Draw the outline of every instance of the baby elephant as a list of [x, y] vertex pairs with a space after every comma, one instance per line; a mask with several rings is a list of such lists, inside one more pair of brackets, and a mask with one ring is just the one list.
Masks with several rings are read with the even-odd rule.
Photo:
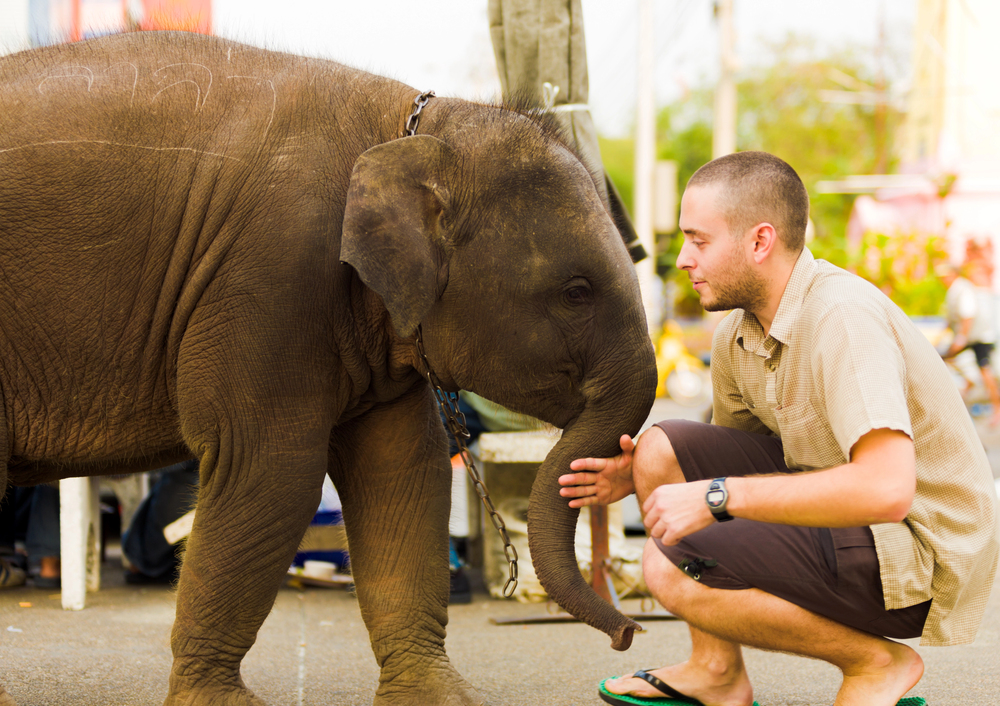
[[532, 555], [545, 588], [565, 607], [627, 648], [635, 625], [590, 592], [572, 556], [575, 513], [559, 495], [557, 478], [574, 458], [614, 455], [621, 434], [637, 434], [653, 402], [657, 374], [635, 272], [609, 211], [603, 188], [546, 117], [530, 110], [433, 97], [394, 81], [331, 63], [184, 33], [131, 33], [0, 57], [0, 486], [156, 468], [190, 457], [201, 463], [198, 510], [179, 581], [167, 704], [261, 705], [241, 679], [240, 662], [254, 641], [319, 500], [326, 473], [341, 493], [360, 607], [381, 672], [376, 704], [480, 704], [483, 700], [449, 663], [444, 644], [449, 586], [447, 540], [451, 477], [446, 441], [429, 379], [448, 391], [469, 390], [565, 429], [538, 476], [531, 500]]

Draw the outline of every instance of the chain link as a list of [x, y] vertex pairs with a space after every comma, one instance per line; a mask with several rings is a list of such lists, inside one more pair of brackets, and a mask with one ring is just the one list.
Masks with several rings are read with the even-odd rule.
[[508, 564], [508, 578], [504, 585], [502, 595], [508, 598], [512, 596], [517, 585], [518, 578], [517, 551], [509, 537], [504, 520], [495, 508], [487, 488], [478, 471], [473, 457], [466, 446], [466, 442], [471, 436], [467, 428], [464, 414], [459, 409], [458, 400], [445, 391], [431, 368], [423, 347], [421, 329], [418, 325], [416, 336], [417, 349], [426, 369], [426, 377], [432, 389], [439, 407], [446, 420], [446, 425], [459, 447], [459, 451], [478, 496], [489, 514], [492, 524], [499, 534], [504, 546], [504, 554]]
[[406, 121], [404, 136], [411, 136], [415, 135], [419, 121], [420, 114], [423, 109], [428, 103], [431, 97], [436, 97], [434, 91], [427, 91], [417, 96], [414, 100], [415, 108]]

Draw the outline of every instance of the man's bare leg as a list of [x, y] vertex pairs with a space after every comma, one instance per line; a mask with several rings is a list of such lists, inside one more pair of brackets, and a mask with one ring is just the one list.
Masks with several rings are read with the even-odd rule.
[[1000, 390], [993, 374], [991, 366], [987, 365], [980, 368], [984, 386], [988, 394], [992, 407], [992, 415], [989, 423], [992, 428], [1000, 425]]
[[[644, 551], [644, 576], [654, 596], [664, 607], [689, 622], [692, 638], [692, 656], [687, 662], [651, 672], [682, 693], [697, 698], [709, 706], [751, 706], [752, 690], [742, 659], [740, 645], [816, 658], [834, 664], [845, 676], [835, 706], [892, 706], [921, 678], [924, 666], [918, 654], [907, 646], [842, 625], [759, 590], [726, 590], [707, 587], [684, 574], [649, 540]], [[680, 470], [666, 435], [655, 426], [639, 440], [633, 467], [640, 504], [656, 485], [675, 481]], [[643, 680], [624, 678], [607, 683], [608, 691], [645, 696], [662, 696]]]
[[[683, 694], [696, 698], [710, 706], [750, 706], [753, 702], [752, 686], [744, 665], [740, 645], [716, 638], [689, 625], [692, 642], [691, 656], [686, 662], [648, 671], [653, 675]], [[607, 680], [605, 687], [613, 693], [628, 694], [639, 697], [664, 697], [662, 693], [643, 680], [629, 676]]]
[[668, 437], [661, 428], [654, 426], [647, 430], [637, 439], [633, 462], [633, 480], [640, 509], [652, 491], [661, 485], [686, 482], [685, 478]]
[[[748, 706], [753, 703], [752, 687], [744, 665], [740, 645], [717, 638], [688, 624], [692, 642], [692, 654], [687, 662], [654, 670], [650, 672], [680, 692], [695, 697], [712, 706]], [[667, 435], [659, 427], [652, 427], [638, 439], [633, 464], [633, 479], [640, 508], [654, 488], [664, 484], [686, 482]], [[607, 682], [605, 686], [614, 693], [629, 693], [637, 696], [660, 697], [664, 696], [643, 680], [623, 677]], [[652, 542], [648, 542], [645, 552], [652, 550], [666, 560]]]

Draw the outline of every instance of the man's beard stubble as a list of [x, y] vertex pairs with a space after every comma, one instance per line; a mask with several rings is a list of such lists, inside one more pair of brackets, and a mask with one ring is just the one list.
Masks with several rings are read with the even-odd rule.
[[752, 270], [748, 263], [736, 254], [711, 287], [715, 297], [712, 301], [702, 302], [703, 309], [710, 312], [742, 309], [752, 313], [764, 307], [767, 301], [765, 280]]

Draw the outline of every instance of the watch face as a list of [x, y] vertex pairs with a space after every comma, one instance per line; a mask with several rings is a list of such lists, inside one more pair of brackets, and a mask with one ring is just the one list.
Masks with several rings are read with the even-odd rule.
[[706, 498], [707, 503], [712, 507], [717, 507], [721, 505], [725, 499], [725, 492], [722, 490], [712, 490], [707, 493]]

